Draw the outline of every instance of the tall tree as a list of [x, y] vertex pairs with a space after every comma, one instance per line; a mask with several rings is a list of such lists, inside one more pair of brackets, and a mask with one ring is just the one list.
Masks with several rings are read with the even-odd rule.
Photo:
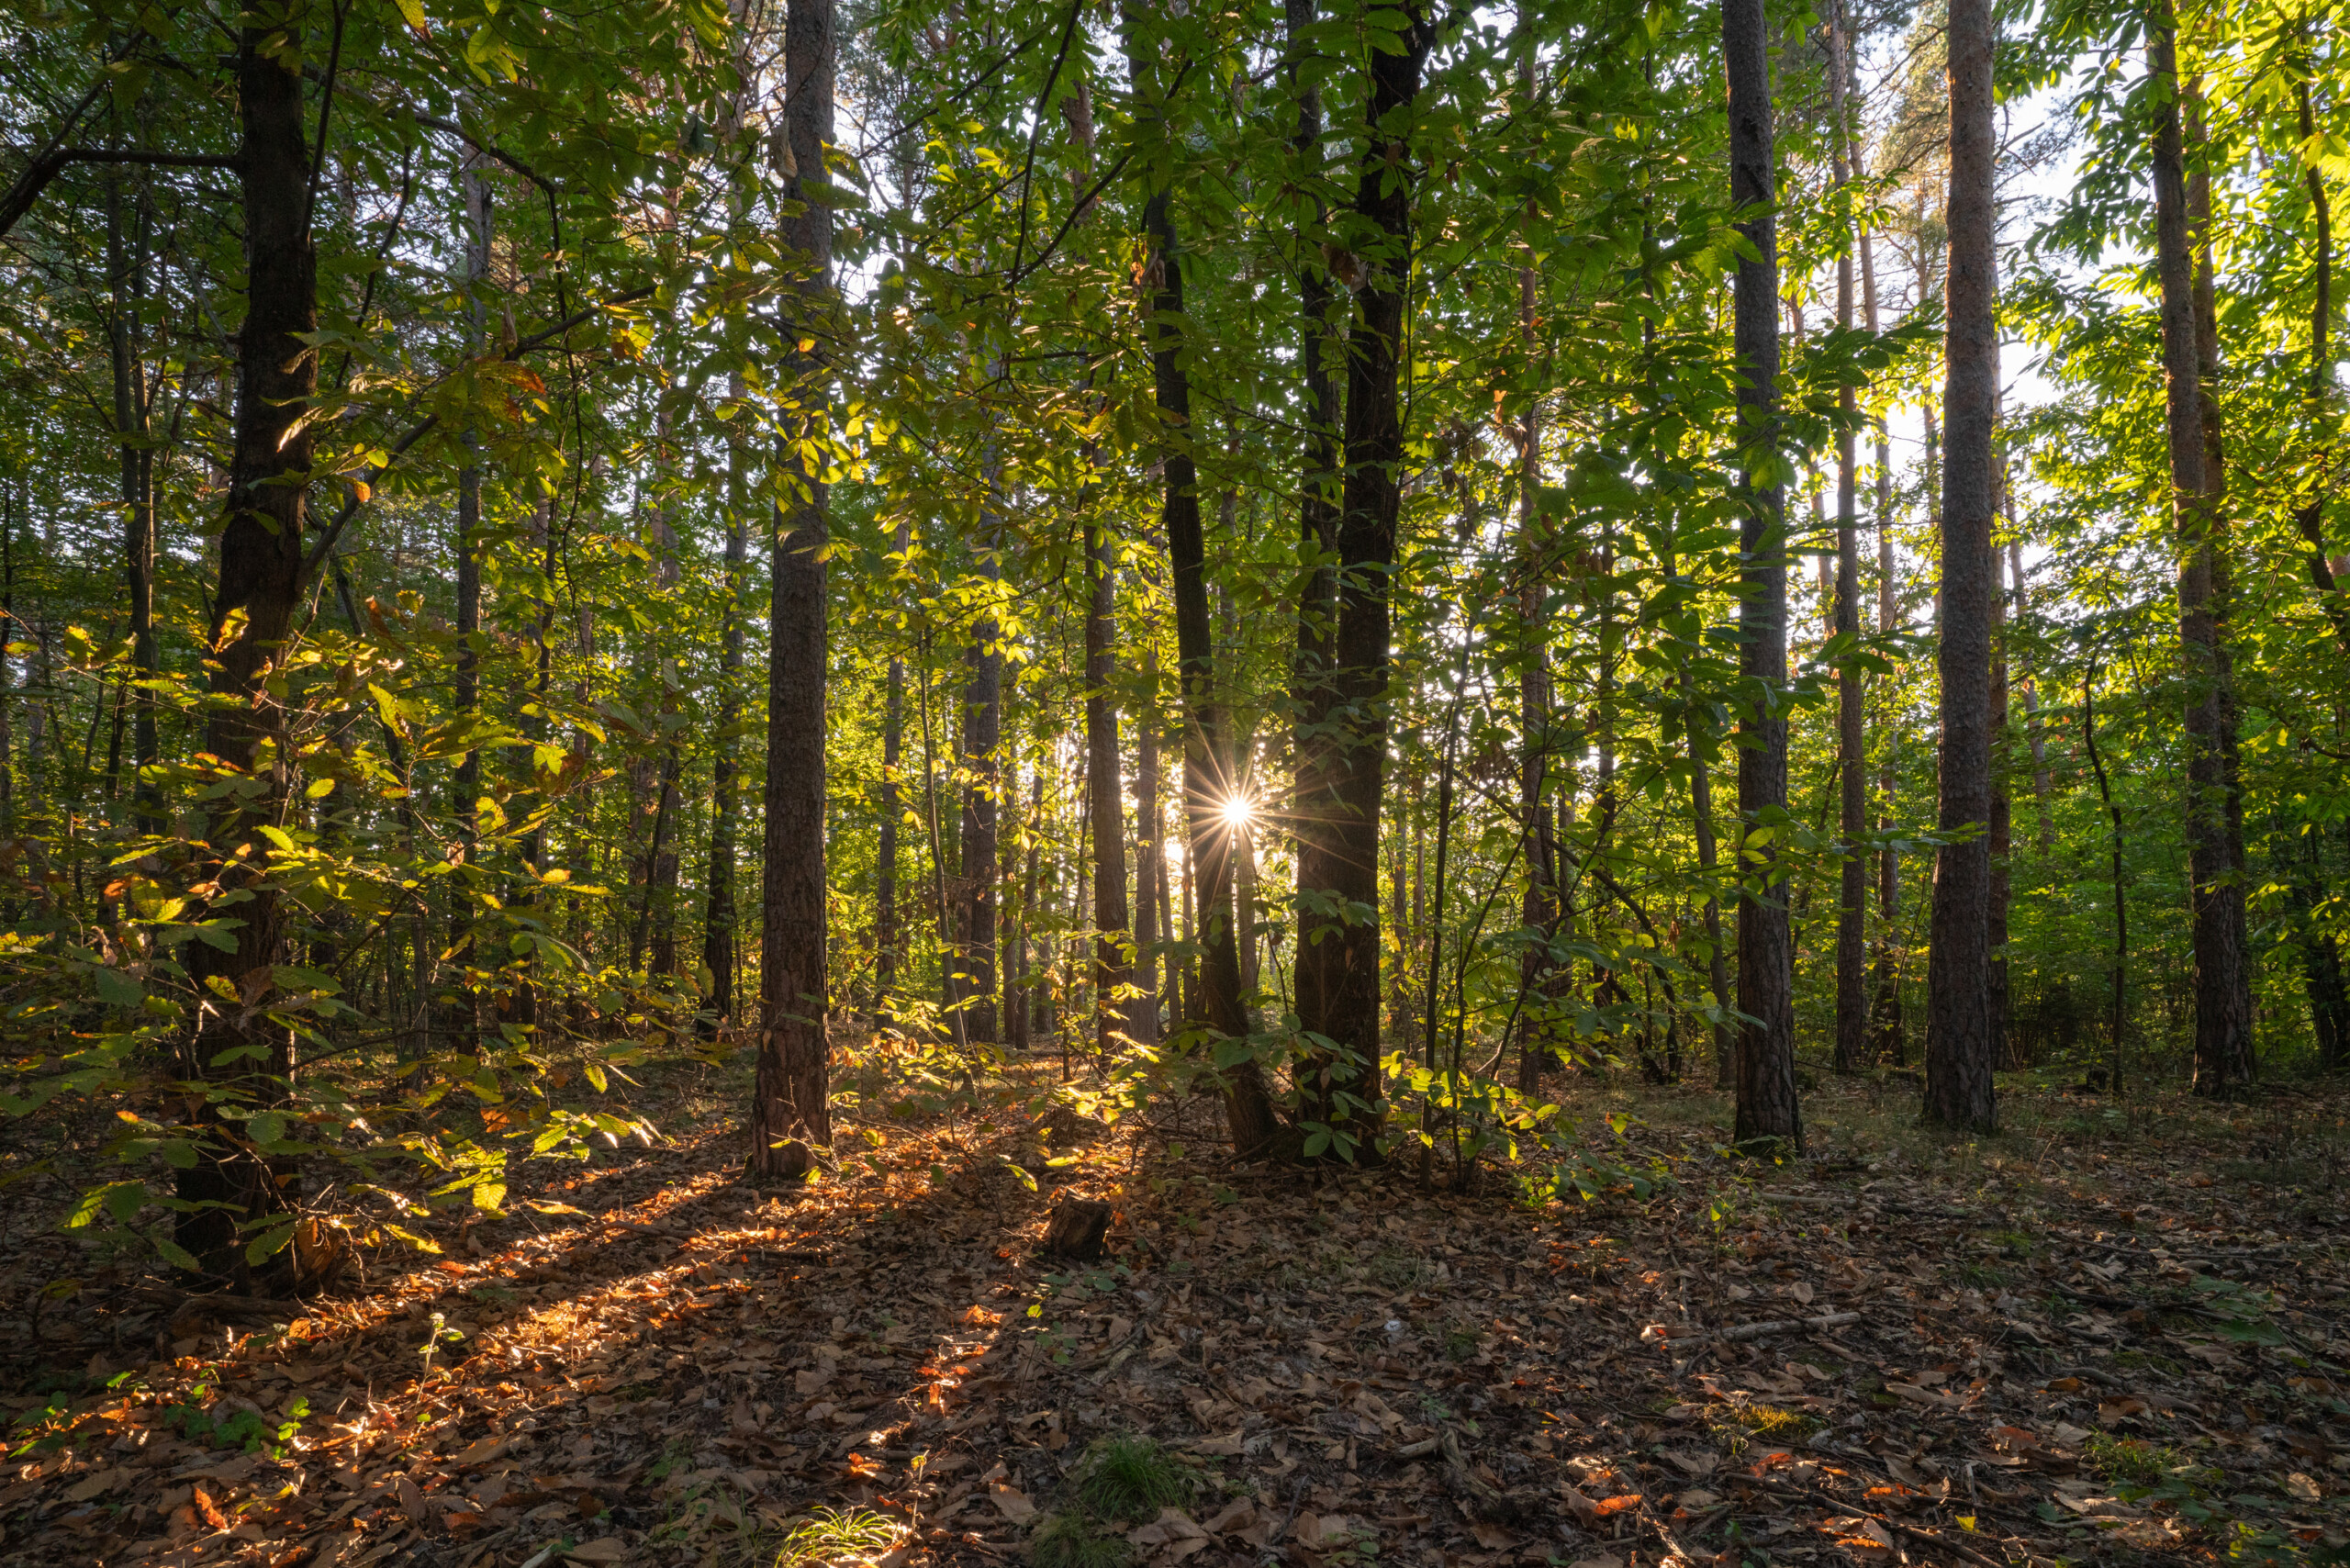
[[763, 841], [762, 1031], [754, 1098], [750, 1173], [757, 1178], [794, 1182], [813, 1169], [813, 1148], [831, 1143], [826, 957], [826, 495], [820, 466], [797, 454], [824, 438], [831, 282], [833, 193], [826, 159], [834, 137], [835, 48], [834, 0], [790, 0], [785, 24], [784, 187], [778, 237], [799, 278], [786, 303], [785, 342], [805, 336], [819, 344], [816, 354], [793, 357], [790, 371], [802, 388], [802, 414], [814, 428], [786, 435], [778, 453], [784, 480], [771, 553], [767, 762]]
[[2156, 0], [2147, 47], [2155, 94], [2152, 166], [2156, 211], [2156, 255], [2174, 519], [2180, 554], [2177, 590], [2187, 687], [2188, 826], [2195, 1001], [2194, 1086], [2201, 1093], [2219, 1094], [2253, 1074], [2252, 1020], [2243, 886], [2233, 857], [2226, 742], [2232, 724], [2218, 582], [2220, 518], [2209, 475], [2196, 273], [2196, 242], [2188, 194], [2175, 16], [2168, 0]]
[[[246, 12], [236, 57], [247, 310], [239, 333], [234, 445], [207, 637], [213, 656], [203, 750], [218, 760], [221, 784], [207, 828], [207, 867], [223, 894], [241, 892], [232, 950], [190, 942], [185, 961], [199, 988], [216, 979], [229, 986], [279, 961], [285, 928], [282, 893], [266, 874], [262, 826], [275, 823], [285, 773], [273, 763], [281, 711], [265, 689], [298, 607], [307, 518], [304, 483], [313, 459], [315, 431], [308, 413], [318, 388], [318, 358], [308, 341], [319, 330], [316, 258], [310, 237], [310, 159], [300, 65], [307, 6], [295, 0]], [[268, 1164], [246, 1141], [220, 1137], [177, 1175], [176, 1245], [207, 1273], [252, 1279], [239, 1222], [285, 1209], [287, 1198]], [[218, 1129], [221, 1104], [277, 1099], [295, 1070], [292, 1031], [247, 1008], [206, 1008], [184, 1039], [178, 1075], [192, 1082], [218, 1081], [196, 1115]]]
[[[1834, 1061], [1838, 1071], [1853, 1072], [1865, 1063], [1868, 1017], [1866, 933], [1867, 864], [1859, 844], [1866, 831], [1864, 674], [1849, 657], [1838, 678], [1838, 749], [1841, 864], [1837, 944]], [[1834, 630], [1836, 636], [1856, 643], [1861, 631], [1857, 521], [1857, 390], [1848, 384], [1840, 388], [1837, 490], [1837, 557], [1834, 590]], [[1841, 4], [1831, 4], [1828, 26], [1833, 172], [1839, 199], [1850, 198], [1852, 127], [1847, 89], [1851, 72], [1844, 57], [1850, 47]], [[1840, 330], [1852, 330], [1854, 311], [1853, 249], [1846, 228], [1837, 252], [1837, 319]]]
[[1123, 994], [1131, 989], [1133, 944], [1126, 886], [1121, 756], [1118, 722], [1112, 685], [1114, 676], [1115, 563], [1113, 541], [1106, 520], [1096, 507], [1087, 513], [1087, 554], [1090, 591], [1085, 624], [1086, 677], [1085, 736], [1092, 838], [1095, 1018], [1098, 1047], [1106, 1060], [1118, 1047], [1118, 1036], [1131, 1033], [1132, 999]]
[[1786, 671], [1786, 559], [1778, 413], [1778, 278], [1769, 28], [1763, 0], [1723, 0], [1723, 45], [1729, 88], [1730, 193], [1752, 254], [1740, 254], [1735, 274], [1733, 338], [1740, 444], [1746, 475], [1741, 487], [1740, 645], [1742, 691], [1739, 760], [1741, 868], [1760, 861], [1737, 911], [1738, 1006], [1741, 1015], [1736, 1066], [1737, 1141], [1784, 1137], [1801, 1147], [1802, 1126], [1794, 1070], [1793, 953], [1785, 881], [1774, 839], [1786, 824], [1786, 722], [1783, 708]]
[[1984, 1132], [1995, 1128], [1997, 1048], [1989, 995], [1991, 870], [1992, 626], [1997, 591], [1993, 437], [1998, 392], [1993, 9], [1989, 0], [1952, 0], [1947, 26], [1950, 171], [1945, 222], [1948, 235], [1939, 639], [1942, 736], [1937, 824], [1953, 837], [1938, 850], [1930, 931], [1924, 1113], [1930, 1122]]

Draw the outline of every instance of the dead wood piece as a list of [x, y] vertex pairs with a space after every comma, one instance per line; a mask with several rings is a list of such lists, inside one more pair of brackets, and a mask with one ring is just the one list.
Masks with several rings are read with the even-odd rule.
[[1662, 1340], [1673, 1347], [1750, 1340], [1782, 1332], [1819, 1331], [1861, 1322], [1862, 1315], [1857, 1312], [1838, 1312], [1797, 1319], [1766, 1321], [1738, 1326], [1725, 1329], [1685, 1335], [1668, 1335], [1644, 1331], [1643, 1338], [1654, 1342]]
[[1854, 1501], [1766, 1477], [1740, 1476], [1737, 1480], [1789, 1495], [1799, 1496], [1844, 1515], [1869, 1518], [1887, 1529], [1922, 1543], [1946, 1550], [1983, 1568], [2009, 1568], [2006, 1564], [1942, 1534], [1908, 1525], [1890, 1517], [1858, 1506]]
[[1053, 1255], [1080, 1260], [1097, 1260], [1102, 1255], [1106, 1234], [1113, 1216], [1113, 1206], [1105, 1202], [1065, 1197], [1053, 1212], [1044, 1239], [1044, 1250]]

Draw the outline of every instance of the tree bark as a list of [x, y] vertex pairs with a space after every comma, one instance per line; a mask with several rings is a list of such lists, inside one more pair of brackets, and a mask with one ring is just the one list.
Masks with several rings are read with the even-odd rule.
[[[1181, 696], [1185, 713], [1183, 802], [1191, 859], [1189, 888], [1201, 960], [1195, 1020], [1215, 1036], [1236, 1040], [1248, 1035], [1231, 905], [1231, 859], [1220, 813], [1228, 782], [1222, 776], [1225, 756], [1225, 718], [1217, 693], [1193, 441], [1189, 372], [1181, 352], [1184, 330], [1183, 257], [1178, 243], [1169, 189], [1156, 185], [1147, 194], [1143, 218], [1148, 252], [1143, 276], [1156, 279], [1149, 328], [1156, 402], [1165, 441], [1162, 521], [1172, 580]], [[1281, 1130], [1262, 1073], [1252, 1057], [1244, 1057], [1221, 1072], [1229, 1132], [1238, 1157], [1259, 1157], [1273, 1148]], [[1137, 128], [1147, 121], [1156, 135], [1169, 136], [1165, 100], [1154, 86], [1154, 70], [1130, 40], [1129, 59]]]
[[1114, 673], [1115, 562], [1109, 525], [1097, 508], [1089, 516], [1087, 556], [1091, 594], [1085, 626], [1086, 666], [1086, 746], [1093, 846], [1095, 1024], [1098, 1047], [1106, 1061], [1118, 1047], [1120, 1035], [1133, 1033], [1127, 1014], [1136, 1011], [1131, 1000], [1133, 944], [1126, 887], [1121, 755], [1117, 712], [1110, 688]]
[[[2313, 234], [2309, 408], [2314, 451], [2309, 466], [2313, 474], [2323, 474], [2332, 450], [2325, 424], [2333, 386], [2333, 361], [2330, 348], [2333, 252], [2330, 195], [2315, 155], [2305, 155], [2303, 173]], [[2350, 595], [2337, 577], [2322, 530], [2327, 487], [2322, 481], [2313, 484], [2310, 496], [2296, 510], [2296, 524], [2307, 544], [2309, 573], [2344, 653], [2350, 653]], [[2305, 144], [2316, 136], [2315, 118], [2309, 84], [2305, 81], [2297, 87], [2298, 129]]]
[[[901, 823], [904, 809], [900, 775], [903, 745], [905, 682], [904, 659], [892, 654], [886, 679], [883, 738], [883, 768], [879, 794], [879, 829], [877, 846], [876, 985], [876, 1023], [896, 1022], [889, 1000], [897, 993], [902, 935], [898, 865]], [[892, 553], [898, 562], [903, 562], [910, 547], [910, 527], [901, 521], [893, 537]]]
[[[307, 408], [317, 392], [318, 356], [304, 338], [318, 330], [316, 264], [308, 227], [309, 158], [298, 60], [300, 13], [261, 11], [241, 33], [237, 62], [248, 309], [238, 336], [239, 370], [233, 457], [207, 643], [218, 650], [207, 684], [212, 699], [202, 747], [246, 782], [225, 795], [209, 827], [206, 869], [225, 891], [244, 891], [234, 953], [190, 942], [184, 959], [199, 991], [215, 977], [232, 984], [277, 962], [285, 935], [278, 892], [264, 874], [269, 849], [257, 830], [274, 820], [290, 782], [265, 682], [294, 628], [306, 526], [305, 487], [286, 477], [308, 472], [314, 449]], [[239, 1238], [239, 1222], [285, 1209], [286, 1196], [263, 1159], [216, 1142], [177, 1178], [177, 1197], [200, 1208], [183, 1210], [174, 1226], [178, 1244], [206, 1272], [259, 1283]], [[207, 1006], [183, 1044], [179, 1075], [262, 1102], [278, 1097], [295, 1070], [291, 1032], [248, 1008]], [[222, 1052], [260, 1046], [264, 1061], [216, 1069]], [[216, 1117], [207, 1103], [198, 1122]]]
[[[803, 1180], [814, 1164], [813, 1146], [829, 1146], [825, 860], [826, 610], [827, 498], [815, 465], [800, 460], [788, 441], [780, 454], [792, 494], [778, 510], [771, 556], [767, 759], [763, 837], [762, 1036], [757, 1064], [748, 1174], [759, 1180]], [[826, 154], [833, 139], [835, 40], [833, 0], [790, 0], [785, 24], [786, 138], [790, 158], [778, 239], [800, 278], [787, 308], [786, 334], [823, 338], [821, 323], [830, 316], [832, 216]], [[827, 372], [814, 356], [801, 356], [792, 367], [814, 421], [827, 419], [821, 384]]]
[[1376, 251], [1355, 259], [1361, 276], [1348, 341], [1343, 424], [1343, 489], [1337, 537], [1337, 614], [1326, 683], [1332, 704], [1324, 739], [1325, 788], [1317, 801], [1330, 812], [1326, 830], [1300, 846], [1298, 884], [1330, 901], [1320, 917], [1304, 921], [1295, 974], [1301, 1025], [1332, 1042], [1343, 1065], [1351, 1130], [1368, 1145], [1384, 1118], [1380, 1070], [1381, 1003], [1378, 869], [1388, 717], [1391, 572], [1394, 563], [1404, 436], [1399, 394], [1405, 301], [1413, 262], [1411, 149], [1384, 127], [1403, 119], [1416, 97], [1435, 28], [1420, 4], [1401, 7], [1401, 48], [1368, 55], [1364, 140], [1353, 207], [1360, 232], [1376, 237]]
[[2158, 0], [2148, 41], [2149, 67], [2159, 91], [2152, 158], [2156, 209], [2156, 242], [2174, 517], [2180, 552], [2177, 591], [2187, 695], [2185, 723], [2188, 749], [2188, 811], [2195, 1012], [2193, 1087], [2199, 1094], [2218, 1094], [2252, 1077], [2251, 1006], [2242, 881], [2231, 856], [2230, 804], [2223, 745], [2230, 725], [2227, 675], [2215, 581], [2219, 521], [2208, 477], [2193, 233], [2187, 193], [2174, 15], [2167, 0]]
[[1757, 254], [1738, 261], [1734, 287], [1734, 353], [1739, 374], [1739, 438], [1746, 474], [1740, 487], [1740, 732], [1748, 742], [1739, 749], [1741, 879], [1753, 879], [1738, 909], [1738, 1007], [1742, 1014], [1736, 1064], [1736, 1140], [1787, 1139], [1800, 1149], [1803, 1133], [1794, 1070], [1793, 949], [1779, 849], [1762, 832], [1786, 826], [1786, 723], [1782, 705], [1786, 676], [1786, 581], [1783, 490], [1778, 481], [1778, 276], [1768, 25], [1762, 0], [1723, 0], [1723, 43], [1728, 78], [1731, 201], [1750, 215], [1740, 227]]
[[[1898, 930], [1900, 881], [1898, 855], [1889, 846], [1879, 853], [1877, 869], [1878, 924], [1872, 983], [1872, 1055], [1901, 1057], [1902, 1021], [1895, 946]], [[1877, 633], [1887, 639], [1898, 626], [1891, 456], [1887, 420], [1881, 412], [1874, 420], [1874, 478], [1877, 543]], [[1890, 832], [1896, 798], [1900, 723], [1888, 712], [1884, 722], [1884, 747], [1877, 778], [1879, 830]], [[1859, 236], [1864, 323], [1872, 336], [1881, 330], [1871, 233], [1864, 225]], [[1850, 91], [1852, 66], [1848, 50], [1847, 75]]]
[[[720, 636], [718, 731], [712, 763], [712, 810], [705, 892], [703, 963], [710, 975], [709, 1011], [719, 1028], [735, 1023], [734, 977], [738, 920], [735, 883], [741, 796], [735, 753], [736, 733], [743, 722], [741, 681], [744, 645], [741, 604], [746, 579], [750, 512], [746, 492], [747, 442], [736, 429], [742, 420], [729, 422], [723, 601]], [[892, 660], [891, 720], [896, 721], [901, 698], [901, 673]], [[746, 391], [739, 373], [731, 379], [730, 396], [739, 402]], [[894, 766], [894, 728], [890, 736], [885, 769]], [[895, 829], [890, 813], [885, 812], [885, 834]], [[891, 902], [884, 896], [885, 921], [891, 911]], [[885, 875], [893, 860], [883, 860]]]
[[1158, 944], [1164, 940], [1167, 905], [1167, 878], [1164, 857], [1157, 711], [1157, 666], [1155, 654], [1147, 653], [1144, 674], [1146, 700], [1136, 723], [1136, 866], [1133, 923], [1136, 952], [1135, 981], [1139, 992], [1128, 1027], [1138, 1044], [1156, 1044], [1159, 1037], [1160, 996]]
[[[1837, 945], [1834, 1061], [1838, 1072], [1856, 1072], [1866, 1061], [1868, 1016], [1866, 932], [1867, 865], [1859, 843], [1867, 831], [1863, 703], [1865, 676], [1850, 663], [1838, 675], [1838, 752], [1841, 790], [1839, 832], [1841, 852]], [[1834, 601], [1836, 635], [1858, 643], [1861, 621], [1857, 534], [1856, 394], [1849, 385], [1839, 390], [1839, 409], [1843, 420], [1838, 436], [1837, 562]], [[1833, 174], [1840, 189], [1850, 181], [1847, 39], [1841, 3], [1830, 6], [1829, 25]], [[1849, 244], [1838, 250], [1836, 309], [1839, 330], [1850, 331], [1854, 320], [1853, 254]]]
[[1996, 1128], [1996, 1047], [1990, 996], [1991, 645], [1997, 576], [1993, 545], [1993, 432], [1998, 388], [1994, 174], [1993, 14], [1989, 0], [1953, 0], [1948, 24], [1951, 167], [1946, 220], [1949, 246], [1938, 661], [1942, 730], [1937, 823], [1945, 833], [1969, 834], [1938, 851], [1930, 930], [1924, 1115], [1931, 1123], [1983, 1132]]

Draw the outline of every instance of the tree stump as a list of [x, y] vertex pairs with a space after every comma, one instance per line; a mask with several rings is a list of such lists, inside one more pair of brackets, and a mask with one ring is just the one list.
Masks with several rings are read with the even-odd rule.
[[1065, 1197], [1053, 1212], [1044, 1240], [1044, 1250], [1055, 1256], [1083, 1260], [1098, 1260], [1102, 1254], [1106, 1234], [1113, 1212], [1109, 1203]]

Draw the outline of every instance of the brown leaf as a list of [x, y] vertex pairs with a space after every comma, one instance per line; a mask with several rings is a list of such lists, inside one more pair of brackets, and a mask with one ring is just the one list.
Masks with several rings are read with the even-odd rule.
[[200, 1485], [193, 1489], [190, 1505], [206, 1524], [215, 1530], [225, 1530], [229, 1527], [228, 1518], [206, 1490]]

